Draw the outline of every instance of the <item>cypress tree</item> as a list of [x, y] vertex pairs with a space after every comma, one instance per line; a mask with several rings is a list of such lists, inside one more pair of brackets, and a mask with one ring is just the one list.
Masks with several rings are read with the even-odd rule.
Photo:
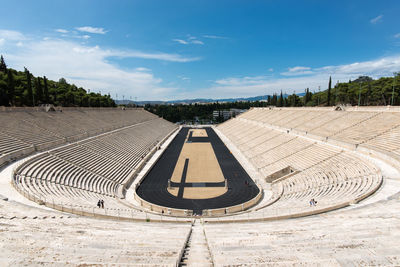
[[45, 75], [44, 77], [44, 92], [45, 102], [47, 103], [51, 102], [49, 100], [49, 95], [48, 88], [47, 79]]
[[40, 103], [42, 102], [43, 94], [41, 83], [41, 81], [40, 77], [37, 77], [36, 81], [35, 82], [35, 102], [39, 104]]
[[305, 101], [305, 105], [310, 101], [312, 100], [312, 94], [309, 90], [309, 88], [307, 88], [306, 91]]
[[277, 104], [277, 95], [278, 94], [274, 93], [272, 98], [271, 105], [276, 106]]
[[282, 89], [280, 95], [280, 96], [278, 100], [277, 105], [278, 107], [282, 107], [284, 103], [283, 104], [284, 99], [283, 101], [283, 96]]
[[371, 93], [372, 85], [371, 87], [371, 83], [369, 80], [368, 84], [368, 88], [367, 92], [366, 99], [367, 104], [365, 105], [369, 106], [369, 98]]
[[8, 98], [9, 100], [11, 105], [14, 105], [15, 103], [15, 84], [13, 75], [11, 69], [8, 69], [8, 74], [7, 72], [8, 80], [7, 78]]
[[0, 106], [7, 106], [9, 105], [9, 101], [7, 93], [7, 84], [2, 80], [0, 80]]
[[31, 75], [28, 69], [26, 68], [25, 67], [25, 71], [27, 82], [27, 86], [28, 98], [26, 102], [31, 106], [34, 106], [33, 94], [32, 89], [31, 79], [32, 79]]
[[328, 87], [327, 100], [327, 106], [330, 106], [331, 104], [331, 77], [330, 75]]
[[2, 55], [1, 54], [0, 61], [0, 71], [4, 73], [5, 75], [7, 72], [7, 66]]

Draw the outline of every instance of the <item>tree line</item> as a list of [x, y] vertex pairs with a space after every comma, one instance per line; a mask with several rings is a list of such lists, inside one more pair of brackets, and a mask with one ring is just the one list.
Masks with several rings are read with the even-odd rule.
[[312, 92], [307, 87], [301, 95], [295, 93], [288, 95], [282, 92], [268, 96], [266, 100], [260, 101], [242, 101], [226, 103], [194, 104], [186, 105], [182, 104], [174, 105], [146, 105], [145, 109], [172, 122], [184, 122], [193, 121], [196, 119], [212, 121], [212, 114], [214, 110], [226, 110], [231, 108], [244, 109], [248, 109], [251, 107], [267, 107], [271, 106], [282, 107], [322, 106], [351, 105], [369, 106], [376, 105], [400, 105], [400, 71], [392, 77], [383, 77], [375, 80], [367, 76], [361, 76], [353, 81], [338, 83], [332, 87], [332, 80], [330, 76], [326, 90], [317, 92]]
[[108, 95], [102, 95], [98, 93], [91, 92], [75, 85], [67, 83], [64, 78], [60, 78], [58, 82], [47, 79], [47, 77], [34, 77], [26, 67], [23, 71], [18, 71], [11, 68], [8, 68], [2, 55], [1, 54], [0, 61], [0, 106], [37, 106], [41, 104], [53, 104], [57, 106], [70, 106], [93, 107], [112, 107], [116, 106], [114, 100]]
[[246, 101], [246, 102], [213, 103], [207, 104], [198, 104], [196, 103], [188, 105], [179, 104], [177, 105], [154, 105], [146, 104], [145, 109], [167, 120], [175, 123], [178, 122], [183, 122], [194, 121], [196, 118], [201, 121], [209, 121], [213, 120], [212, 114], [214, 110], [226, 110], [231, 108], [244, 109], [249, 109], [250, 107], [254, 107], [267, 106], [265, 102], [258, 102], [260, 101], [250, 102]]

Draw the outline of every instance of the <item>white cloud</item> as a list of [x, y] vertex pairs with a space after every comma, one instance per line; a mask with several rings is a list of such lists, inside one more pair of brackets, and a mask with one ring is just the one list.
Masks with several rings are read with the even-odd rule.
[[21, 70], [25, 66], [35, 75], [41, 76], [45, 75], [51, 79], [56, 80], [62, 77], [66, 78], [68, 82], [73, 83], [86, 89], [98, 92], [100, 89], [103, 94], [110, 92], [114, 98], [115, 94], [136, 97], [143, 100], [164, 100], [169, 99], [176, 95], [178, 88], [171, 86], [165, 86], [162, 79], [154, 75], [151, 70], [143, 67], [139, 67], [131, 69], [123, 69], [109, 62], [112, 57], [124, 58], [129, 57], [167, 61], [180, 62], [187, 62], [199, 59], [184, 57], [178, 54], [171, 54], [158, 52], [154, 53], [149, 53], [129, 50], [123, 51], [119, 50], [105, 49], [98, 46], [93, 46], [83, 45], [77, 41], [73, 40], [59, 39], [44, 39], [39, 37], [35, 40], [25, 40], [23, 47], [18, 47], [13, 44], [2, 46], [2, 53], [5, 57], [9, 66]]
[[377, 23], [382, 21], [383, 15], [382, 14], [376, 17], [371, 19], [370, 22], [372, 24], [377, 24]]
[[10, 30], [1, 30], [0, 28], [0, 38], [4, 40], [17, 41], [25, 40], [27, 38], [24, 35], [19, 32]]
[[0, 38], [0, 46], [1, 46], [5, 43], [5, 39], [4, 38]]
[[199, 40], [192, 40], [192, 43], [195, 44], [204, 45], [204, 42], [203, 42]]
[[287, 76], [291, 76], [306, 75], [314, 73], [312, 72], [310, 67], [298, 66], [290, 68], [291, 67], [289, 67], [287, 72], [280, 73], [282, 74], [281, 75]]
[[400, 33], [398, 33], [394, 35], [394, 38], [400, 38]]
[[269, 72], [273, 72], [275, 70], [273, 68], [269, 68], [268, 70]]
[[227, 37], [212, 35], [203, 35], [204, 38], [213, 39], [229, 39]]
[[288, 68], [289, 72], [295, 72], [308, 70], [312, 69], [310, 67], [296, 66], [297, 67]]
[[182, 75], [178, 75], [177, 77], [182, 80], [185, 81], [189, 81], [192, 80], [188, 77]]
[[108, 32], [103, 29], [105, 28], [100, 28], [88, 26], [83, 26], [85, 27], [76, 27], [75, 29], [82, 32], [86, 32], [96, 34], [105, 34]]
[[186, 45], [191, 44], [204, 45], [204, 42], [200, 40], [197, 39], [197, 37], [191, 36], [189, 34], [186, 40], [180, 39], [173, 39], [171, 40], [180, 44]]
[[190, 43], [186, 41], [181, 39], [173, 39], [173, 41], [178, 42], [178, 43], [186, 45]]
[[251, 96], [279, 93], [281, 89], [285, 93], [302, 92], [306, 88], [317, 91], [320, 85], [322, 90], [326, 89], [328, 85], [329, 76], [332, 76], [332, 81], [343, 81], [347, 82], [350, 79], [355, 79], [359, 76], [366, 75], [376, 78], [390, 76], [395, 72], [400, 70], [400, 55], [386, 57], [368, 61], [351, 63], [351, 64], [332, 66], [325, 66], [317, 68], [304, 67], [300, 66], [289, 68], [295, 72], [301, 72], [308, 71], [313, 73], [310, 75], [288, 77], [284, 75], [280, 77], [270, 76], [259, 76], [231, 77], [217, 80], [209, 87], [190, 92], [183, 93], [177, 97], [182, 98], [193, 98], [197, 97], [204, 98], [250, 97]]
[[181, 63], [188, 62], [197, 61], [201, 59], [202, 58], [196, 57], [184, 57], [178, 54], [163, 53], [161, 52], [149, 53], [138, 51], [126, 50], [128, 51], [114, 50], [107, 50], [108, 55], [123, 58], [136, 58], [149, 59], [166, 61], [177, 62], [183, 62]]
[[81, 37], [81, 38], [86, 40], [90, 38], [90, 36], [88, 35], [84, 35], [82, 36]]
[[148, 72], [152, 70], [149, 69], [144, 67], [138, 67], [134, 69], [137, 71], [144, 72]]
[[16, 43], [16, 46], [21, 47], [23, 46], [23, 43], [20, 41]]
[[70, 32], [68, 30], [64, 29], [55, 29], [55, 31], [61, 33], [65, 33], [63, 34]]

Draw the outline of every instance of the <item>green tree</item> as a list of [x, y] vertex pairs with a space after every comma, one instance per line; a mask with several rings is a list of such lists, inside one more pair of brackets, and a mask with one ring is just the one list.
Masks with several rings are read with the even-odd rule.
[[49, 94], [48, 86], [47, 81], [47, 80], [46, 76], [43, 77], [44, 83], [44, 99], [46, 103], [50, 103]]
[[36, 81], [35, 79], [35, 101], [37, 104], [41, 104], [43, 99], [43, 92], [42, 88], [41, 81], [40, 77], [37, 77]]
[[0, 106], [8, 106], [9, 104], [9, 102], [7, 92], [7, 83], [5, 81], [4, 73], [0, 72]]
[[284, 103], [283, 94], [281, 89], [280, 97], [278, 98], [277, 105], [279, 107], [283, 107]]
[[274, 93], [271, 101], [271, 105], [273, 106], [277, 106], [277, 95], [278, 94]]
[[3, 57], [3, 55], [1, 55], [0, 58], [0, 71], [4, 73], [5, 75], [7, 72], [7, 66]]
[[331, 77], [330, 75], [328, 87], [327, 98], [327, 106], [331, 106], [331, 86], [332, 80], [331, 82]]
[[13, 70], [9, 69], [8, 70], [7, 76], [8, 76], [7, 81], [7, 85], [8, 93], [7, 91], [9, 101], [11, 105], [15, 105], [15, 83], [12, 71]]
[[29, 105], [32, 106], [34, 106], [34, 101], [33, 97], [32, 84], [31, 85], [32, 80], [32, 76], [27, 68], [25, 68], [26, 82], [27, 98], [25, 102]]
[[292, 95], [288, 96], [288, 101], [287, 99], [288, 105], [289, 106], [293, 107], [297, 107], [301, 106], [301, 101], [299, 96], [294, 93]]

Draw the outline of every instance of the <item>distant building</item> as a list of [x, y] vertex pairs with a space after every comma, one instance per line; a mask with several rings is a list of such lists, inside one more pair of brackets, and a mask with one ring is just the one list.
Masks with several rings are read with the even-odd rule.
[[227, 120], [233, 117], [235, 117], [240, 114], [246, 111], [246, 109], [238, 109], [232, 108], [229, 110], [214, 110], [213, 113], [213, 119], [216, 120], [220, 117], [224, 118], [223, 119], [223, 120]]

